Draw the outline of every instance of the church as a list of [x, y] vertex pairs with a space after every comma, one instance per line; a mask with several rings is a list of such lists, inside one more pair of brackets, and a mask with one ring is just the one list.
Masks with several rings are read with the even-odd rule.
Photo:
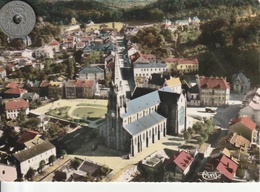
[[186, 129], [186, 101], [185, 96], [181, 93], [175, 93], [170, 90], [167, 91], [163, 90], [155, 90], [144, 88], [136, 88], [132, 96], [131, 100], [127, 101], [126, 97], [118, 96], [118, 91], [116, 86], [109, 91], [108, 106], [108, 111], [106, 115], [106, 125], [99, 130], [100, 136], [105, 139], [105, 144], [109, 147], [117, 150], [129, 152], [132, 157], [137, 153], [140, 153], [143, 149], [148, 147], [168, 134], [173, 135], [178, 135]]

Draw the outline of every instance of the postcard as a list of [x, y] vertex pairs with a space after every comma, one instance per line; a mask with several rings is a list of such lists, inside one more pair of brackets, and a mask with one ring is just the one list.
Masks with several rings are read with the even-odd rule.
[[[259, 186], [260, 108], [260, 2], [256, 0], [231, 0], [227, 1], [201, 0], [43, 0], [1, 0], [0, 5], [0, 171], [1, 188], [5, 191], [29, 191], [28, 186], [38, 190], [56, 190], [61, 186], [66, 191], [75, 189], [124, 190], [141, 186], [153, 191], [178, 186], [187, 191], [201, 186], [205, 189], [217, 190], [228, 183], [240, 190], [245, 190], [252, 186]], [[109, 188], [116, 185], [117, 189]]]

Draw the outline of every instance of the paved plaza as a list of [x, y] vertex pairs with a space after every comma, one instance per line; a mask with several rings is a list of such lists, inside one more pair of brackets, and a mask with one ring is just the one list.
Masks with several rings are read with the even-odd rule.
[[108, 180], [111, 181], [115, 180], [120, 176], [119, 172], [123, 172], [123, 171], [127, 166], [131, 165], [136, 164], [144, 158], [158, 150], [168, 149], [172, 150], [177, 151], [179, 146], [184, 144], [185, 140], [181, 137], [171, 136], [167, 136], [159, 140], [152, 144], [147, 148], [145, 148], [142, 152], [137, 154], [133, 157], [130, 157], [130, 159], [123, 159], [122, 156], [91, 156], [85, 155], [87, 156], [81, 155], [70, 155], [70, 157], [77, 157], [95, 162], [102, 165], [106, 165], [113, 170], [110, 175], [112, 177]]

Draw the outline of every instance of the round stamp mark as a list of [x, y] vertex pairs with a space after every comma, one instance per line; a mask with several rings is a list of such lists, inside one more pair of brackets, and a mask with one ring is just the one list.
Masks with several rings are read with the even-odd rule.
[[34, 11], [30, 5], [22, 1], [16, 0], [8, 3], [4, 5], [0, 11], [0, 27], [4, 33], [6, 33], [9, 37], [16, 38], [23, 37], [29, 34], [33, 29], [36, 23], [36, 16]]

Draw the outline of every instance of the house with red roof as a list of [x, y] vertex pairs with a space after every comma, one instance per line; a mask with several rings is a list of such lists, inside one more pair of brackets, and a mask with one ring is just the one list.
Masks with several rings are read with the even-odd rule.
[[18, 88], [13, 88], [9, 89], [4, 92], [5, 96], [5, 98], [16, 98], [24, 96], [22, 95], [28, 92], [27, 90], [20, 88], [16, 87]]
[[57, 40], [53, 39], [52, 40], [48, 45], [48, 46], [53, 47], [51, 48], [55, 51], [53, 52], [59, 52], [60, 50], [60, 44]]
[[184, 174], [182, 175], [187, 175], [188, 171], [189, 172], [192, 162], [193, 164], [194, 159], [195, 158], [191, 156], [187, 151], [184, 150], [182, 151], [175, 157], [173, 161], [176, 165], [176, 169], [182, 170], [180, 171]]
[[0, 78], [2, 78], [2, 79], [6, 77], [7, 73], [6, 75], [6, 71], [5, 68], [1, 67], [0, 68]]
[[24, 100], [25, 99], [16, 98], [18, 99], [14, 99], [5, 101], [4, 105], [4, 109], [6, 114], [6, 118], [9, 119], [16, 119], [21, 109], [24, 109], [26, 114], [30, 113], [29, 112], [29, 102]]
[[217, 107], [220, 106], [224, 106], [228, 105], [230, 96], [230, 87], [225, 78], [221, 77], [211, 77], [197, 76], [197, 77], [196, 81], [199, 88], [201, 104], [203, 106], [213, 106]]
[[5, 87], [6, 88], [17, 88], [18, 87], [20, 83], [18, 82], [12, 82], [8, 83]]
[[249, 117], [245, 116], [231, 120], [229, 130], [230, 133], [234, 133], [234, 132], [242, 136], [248, 140], [252, 143], [255, 143], [257, 140], [257, 135], [258, 133], [256, 129], [256, 123], [252, 121]]
[[138, 52], [138, 50], [139, 50], [137, 45], [135, 44], [131, 44], [128, 49], [127, 52], [128, 50], [128, 57], [129, 57], [134, 54]]
[[[238, 164], [230, 158], [223, 154], [222, 154], [217, 157], [213, 158], [212, 158], [205, 164], [204, 168], [204, 172], [201, 173], [202, 177], [202, 179], [204, 179], [204, 181], [213, 182], [230, 182], [235, 177], [237, 169], [238, 169]], [[216, 177], [210, 179], [213, 179], [211, 180], [206, 180], [210, 178], [205, 174], [208, 173], [212, 173], [213, 171]]]
[[69, 81], [65, 82], [65, 94], [66, 98], [93, 98], [95, 91], [95, 81], [93, 80], [67, 80]]

